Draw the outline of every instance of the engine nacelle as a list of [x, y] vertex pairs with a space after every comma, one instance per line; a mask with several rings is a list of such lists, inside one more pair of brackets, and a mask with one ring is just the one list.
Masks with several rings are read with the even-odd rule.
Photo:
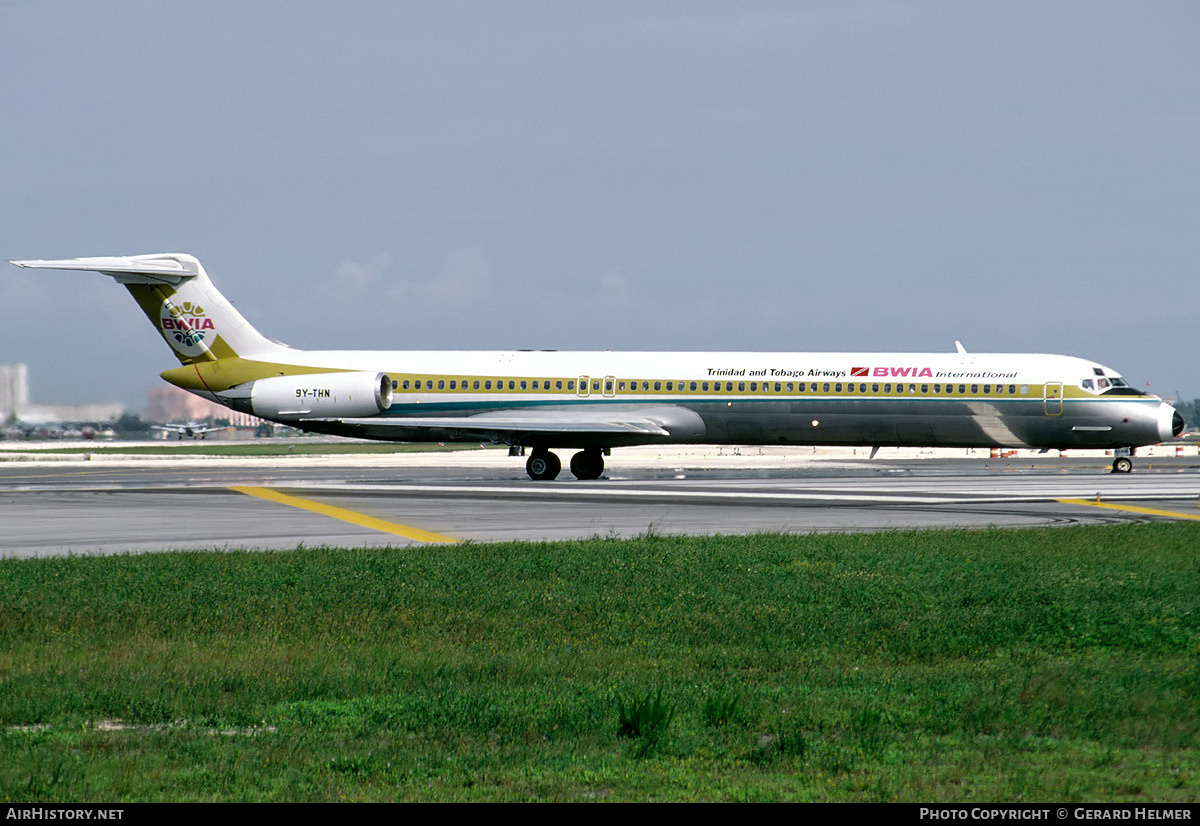
[[249, 388], [249, 412], [264, 418], [278, 420], [297, 420], [305, 418], [356, 418], [373, 416], [385, 411], [391, 406], [393, 395], [392, 381], [387, 374], [362, 372], [332, 372], [268, 378], [254, 381]]

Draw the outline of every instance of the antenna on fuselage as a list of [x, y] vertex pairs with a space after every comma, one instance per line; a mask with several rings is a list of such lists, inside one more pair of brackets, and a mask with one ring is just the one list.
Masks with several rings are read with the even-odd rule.
[[960, 341], [956, 340], [955, 344], [958, 354], [963, 355], [968, 354], [964, 347]]

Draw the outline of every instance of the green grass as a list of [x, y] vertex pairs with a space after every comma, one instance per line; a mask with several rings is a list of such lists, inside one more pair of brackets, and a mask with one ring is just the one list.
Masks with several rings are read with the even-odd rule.
[[[1200, 794], [1200, 525], [1162, 524], [1048, 530], [681, 538], [443, 546], [389, 550], [307, 549], [277, 553], [186, 553], [0, 561], [0, 797], [7, 801], [266, 800], [1195, 801]], [[639, 703], [654, 736], [632, 736], [625, 726]]]

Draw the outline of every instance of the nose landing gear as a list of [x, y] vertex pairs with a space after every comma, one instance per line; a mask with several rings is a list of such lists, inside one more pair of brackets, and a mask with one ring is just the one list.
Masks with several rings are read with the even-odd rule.
[[1122, 448], [1115, 451], [1115, 457], [1112, 463], [1111, 470], [1112, 473], [1130, 473], [1133, 468], [1133, 448]]

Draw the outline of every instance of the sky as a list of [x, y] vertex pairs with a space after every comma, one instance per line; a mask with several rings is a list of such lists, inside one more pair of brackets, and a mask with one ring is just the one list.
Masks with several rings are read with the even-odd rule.
[[[407, 2], [0, 0], [0, 260], [176, 252], [196, 254], [219, 288], [265, 335], [306, 348], [951, 352], [957, 339], [971, 352], [1058, 352], [1097, 360], [1161, 396], [1200, 398], [1197, 349], [1200, 285], [1200, 4], [1187, 0], [1152, 2], [797, 1]], [[0, 262], [0, 364], [27, 362], [35, 403], [123, 402], [136, 412], [176, 361], [125, 291], [98, 274], [22, 270]]]

